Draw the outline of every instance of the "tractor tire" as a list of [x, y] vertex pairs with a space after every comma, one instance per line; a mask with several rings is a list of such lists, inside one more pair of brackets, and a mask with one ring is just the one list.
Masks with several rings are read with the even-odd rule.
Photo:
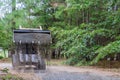
[[13, 54], [12, 57], [12, 64], [14, 69], [18, 68], [20, 64], [19, 59], [19, 58], [18, 54]]
[[42, 58], [41, 57], [38, 61], [38, 69], [41, 70], [45, 70], [46, 68], [45, 60]]

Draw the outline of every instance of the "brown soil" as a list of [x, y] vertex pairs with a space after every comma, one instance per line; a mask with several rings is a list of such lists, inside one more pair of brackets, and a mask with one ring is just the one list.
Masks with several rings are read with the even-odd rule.
[[102, 68], [120, 68], [120, 61], [112, 61], [102, 60], [104, 61], [100, 61], [95, 65], [94, 66]]
[[11, 71], [11, 73], [17, 76], [21, 77], [25, 80], [42, 80], [38, 77], [35, 77], [37, 76], [33, 73], [27, 73], [14, 71]]
[[[70, 73], [73, 72], [77, 73], [75, 72], [80, 73], [88, 73], [101, 75], [108, 76], [116, 77], [120, 77], [120, 73], [119, 75], [120, 71], [120, 68], [119, 67], [115, 68], [109, 67], [103, 68], [105, 67], [100, 67], [99, 65], [95, 66], [85, 66], [77, 67], [73, 66], [75, 67], [64, 65], [60, 64], [64, 61], [63, 60], [59, 61], [60, 60], [51, 60], [53, 61], [49, 61], [48, 64], [47, 69], [53, 72], [62, 72], [60, 71], [65, 72], [63, 71], [68, 72]], [[31, 71], [32, 72], [22, 72], [15, 70], [12, 69], [12, 67], [11, 63], [5, 63], [1, 62], [3, 63], [0, 62], [0, 69], [7, 68], [10, 70], [9, 72], [14, 75], [19, 76], [17, 77], [21, 77], [26, 80], [42, 80], [41, 78], [41, 74], [40, 76], [36, 76], [39, 75], [35, 73]], [[102, 64], [102, 63], [103, 62], [99, 63]]]
[[11, 58], [2, 58], [4, 59], [0, 59], [0, 63], [11, 63]]

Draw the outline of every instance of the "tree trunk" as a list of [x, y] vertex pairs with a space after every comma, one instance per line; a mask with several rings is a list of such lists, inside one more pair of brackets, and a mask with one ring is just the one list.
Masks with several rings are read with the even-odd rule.
[[85, 16], [84, 9], [82, 10], [83, 18], [83, 24], [85, 21]]
[[[12, 12], [16, 10], [16, 0], [12, 0]], [[11, 22], [12, 20], [12, 24], [11, 29], [14, 30], [15, 28], [15, 24], [16, 24], [14, 20], [14, 18], [12, 18]]]
[[86, 20], [88, 21], [85, 22], [89, 23], [89, 7], [87, 11], [87, 16]]
[[12, 0], [12, 12], [16, 10], [16, 0]]
[[6, 59], [6, 56], [5, 49], [3, 50], [4, 52], [4, 56]]

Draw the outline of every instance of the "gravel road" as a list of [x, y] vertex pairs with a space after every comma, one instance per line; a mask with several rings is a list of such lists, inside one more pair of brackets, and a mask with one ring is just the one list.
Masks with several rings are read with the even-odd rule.
[[83, 69], [79, 68], [70, 67], [62, 66], [49, 66], [45, 72], [36, 74], [37, 76], [41, 76], [42, 80], [120, 80], [120, 77], [116, 75], [119, 75], [119, 73], [118, 73], [114, 74], [116, 73], [106, 72], [94, 69], [89, 69], [81, 68]]
[[7, 68], [5, 67], [9, 68], [12, 73], [16, 74], [20, 75], [19, 74], [24, 77], [29, 77], [25, 79], [28, 80], [120, 80], [120, 73], [109, 72], [107, 71], [102, 71], [98, 69], [81, 68], [80, 68], [65, 66], [47, 66], [47, 70], [43, 71], [34, 71], [34, 72], [30, 70], [28, 71], [23, 71], [25, 72], [21, 71], [23, 72], [19, 71], [19, 72], [12, 69], [12, 67], [10, 63], [0, 63], [0, 68]]

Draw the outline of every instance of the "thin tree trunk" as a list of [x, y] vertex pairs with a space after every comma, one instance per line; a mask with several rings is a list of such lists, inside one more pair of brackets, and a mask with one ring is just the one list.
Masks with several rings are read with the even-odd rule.
[[69, 22], [69, 25], [72, 25], [72, 16], [71, 14], [68, 22]]
[[87, 23], [89, 23], [89, 9], [88, 7], [87, 13], [87, 17], [86, 20], [87, 18]]
[[88, 17], [89, 21], [90, 24], [90, 16], [91, 18], [90, 11], [90, 7], [88, 11], [89, 11]]
[[79, 26], [79, 11], [75, 14], [77, 14], [76, 17], [76, 25]]
[[4, 56], [6, 59], [6, 53], [4, 48], [3, 52], [4, 50]]
[[[12, 12], [16, 10], [16, 0], [12, 0]], [[12, 18], [12, 30], [15, 29], [15, 24], [16, 24], [14, 20], [14, 18]]]
[[84, 19], [85, 17], [84, 9], [82, 10], [83, 18], [83, 24], [85, 21]]
[[12, 0], [12, 11], [15, 11], [16, 9], [16, 0]]
[[118, 8], [116, 7], [118, 7], [117, 4], [115, 4], [114, 9], [114, 11], [117, 11]]

